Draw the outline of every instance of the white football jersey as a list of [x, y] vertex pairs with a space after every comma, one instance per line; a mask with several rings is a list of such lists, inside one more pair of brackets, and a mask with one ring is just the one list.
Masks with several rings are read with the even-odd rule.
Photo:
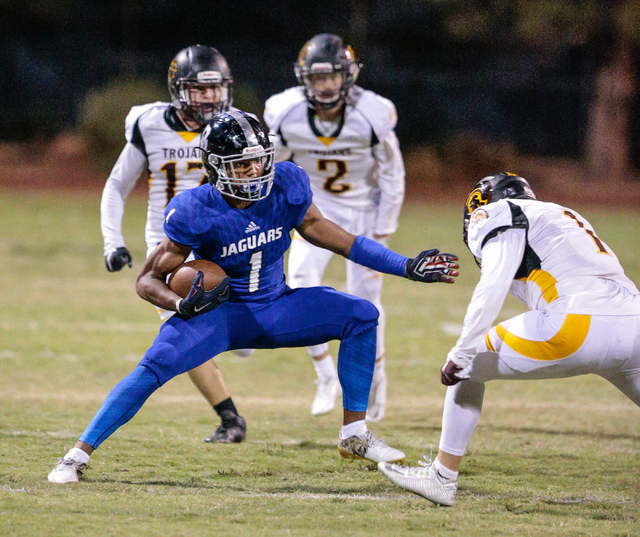
[[291, 88], [268, 99], [265, 106], [264, 118], [276, 145], [276, 160], [289, 159], [306, 171], [310, 178], [314, 202], [322, 211], [324, 207], [352, 207], [378, 210], [375, 233], [388, 234], [396, 231], [398, 218], [404, 195], [404, 166], [397, 139], [394, 132], [397, 119], [396, 111], [392, 102], [374, 93], [355, 86], [341, 119], [331, 136], [322, 135], [314, 121], [315, 114], [305, 97], [302, 87]]
[[598, 315], [640, 315], [640, 293], [635, 285], [626, 275], [615, 254], [607, 244], [597, 236], [589, 222], [574, 210], [552, 203], [530, 200], [508, 199], [477, 208], [471, 216], [469, 226], [469, 248], [476, 257], [482, 258], [484, 245], [505, 230], [512, 228], [524, 229], [526, 241], [523, 258], [510, 290], [532, 310], [542, 310], [551, 312]]
[[447, 357], [460, 365], [467, 363], [475, 356], [500, 311], [509, 291], [526, 304], [530, 310], [559, 314], [621, 316], [640, 315], [640, 293], [635, 285], [625, 274], [614, 252], [596, 234], [588, 221], [575, 211], [553, 203], [530, 200], [507, 199], [477, 208], [471, 215], [468, 230], [468, 244], [473, 255], [482, 259], [481, 279], [475, 288], [466, 313], [461, 336]]
[[178, 193], [202, 185], [206, 180], [202, 167], [199, 148], [200, 132], [188, 131], [177, 117], [174, 109], [169, 103], [157, 102], [132, 108], [125, 120], [125, 131], [127, 143], [106, 184], [101, 207], [103, 235], [105, 239], [105, 253], [114, 247], [124, 246], [124, 240], [120, 232], [124, 200], [146, 168], [149, 175], [149, 197], [145, 235], [147, 246], [156, 245], [165, 238], [163, 230], [164, 210], [168, 202]]

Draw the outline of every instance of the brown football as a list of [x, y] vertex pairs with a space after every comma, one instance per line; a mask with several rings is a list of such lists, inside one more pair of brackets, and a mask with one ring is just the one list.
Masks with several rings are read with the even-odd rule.
[[168, 281], [168, 285], [171, 290], [183, 298], [187, 295], [191, 288], [196, 275], [198, 271], [204, 271], [203, 286], [206, 291], [212, 290], [227, 276], [224, 270], [219, 266], [211, 261], [203, 260], [191, 260], [177, 267], [171, 274]]

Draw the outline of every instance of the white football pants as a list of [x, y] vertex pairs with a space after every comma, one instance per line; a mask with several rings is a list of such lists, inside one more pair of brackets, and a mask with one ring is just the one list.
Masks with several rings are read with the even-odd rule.
[[[328, 250], [311, 245], [295, 232], [289, 252], [287, 283], [292, 288], [309, 287], [322, 285], [323, 274], [333, 254]], [[383, 279], [383, 274], [346, 260], [346, 292], [360, 298], [368, 300], [374, 304], [380, 313], [377, 332], [377, 347], [376, 358], [384, 357], [385, 349], [384, 335], [385, 331], [385, 313], [381, 303], [381, 294]], [[332, 210], [324, 208], [320, 209], [324, 216], [354, 235], [363, 235], [372, 239], [375, 219], [375, 211], [366, 211], [349, 208], [336, 207]], [[307, 347], [309, 354], [313, 357], [318, 357], [328, 351], [328, 343]]]
[[464, 370], [470, 378], [448, 388], [445, 399], [440, 449], [452, 455], [462, 456], [479, 420], [483, 402], [485, 382], [495, 379], [524, 380], [564, 378], [592, 373], [607, 379], [637, 405], [640, 406], [640, 316], [601, 316], [550, 314], [540, 311], [531, 311], [501, 323], [488, 332], [485, 343], [468, 368]]

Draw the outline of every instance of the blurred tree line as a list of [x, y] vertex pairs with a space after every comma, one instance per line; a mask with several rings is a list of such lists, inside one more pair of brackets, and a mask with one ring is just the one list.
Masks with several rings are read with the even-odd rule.
[[236, 2], [183, 0], [179, 5], [168, 1], [116, 0], [106, 3], [93, 0], [0, 0], [0, 63], [4, 77], [0, 95], [4, 105], [0, 123], [0, 138], [7, 140], [52, 136], [66, 129], [80, 129], [107, 153], [119, 150], [123, 143], [123, 120], [131, 104], [168, 99], [165, 83], [167, 64], [179, 49], [194, 43], [214, 45], [228, 58], [236, 80], [236, 104], [260, 115], [266, 97], [296, 83], [291, 67], [302, 44], [319, 31], [342, 34], [353, 46], [365, 64], [358, 83], [394, 100], [399, 112], [398, 134], [404, 147], [428, 145], [442, 147], [458, 135], [473, 135], [495, 144], [508, 143], [522, 153], [583, 158], [592, 177], [621, 180], [640, 163], [640, 112], [637, 76], [640, 33], [640, 3], [636, 0], [589, 0], [560, 2], [549, 0], [327, 0], [317, 3], [283, 0]]

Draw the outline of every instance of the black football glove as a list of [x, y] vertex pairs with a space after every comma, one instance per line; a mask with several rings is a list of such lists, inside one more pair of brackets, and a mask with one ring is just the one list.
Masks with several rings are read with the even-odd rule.
[[132, 266], [132, 258], [130, 253], [126, 247], [119, 247], [112, 250], [107, 254], [105, 256], [105, 261], [106, 267], [109, 272], [114, 272], [119, 271], [126, 265], [128, 265], [130, 269]]
[[441, 282], [448, 283], [454, 283], [454, 277], [458, 276], [458, 257], [452, 254], [444, 253], [440, 254], [438, 249], [431, 249], [420, 253], [419, 255], [412, 259], [408, 260], [405, 270], [406, 277], [412, 280], [427, 283]]
[[205, 291], [203, 287], [203, 281], [204, 275], [203, 271], [198, 271], [193, 284], [187, 296], [177, 302], [177, 314], [184, 319], [188, 319], [201, 314], [211, 311], [229, 299], [230, 291], [230, 279], [227, 275], [213, 290]]
[[452, 386], [463, 380], [469, 377], [459, 377], [458, 374], [464, 369], [458, 365], [454, 362], [450, 360], [447, 360], [441, 369], [441, 383], [446, 386]]

